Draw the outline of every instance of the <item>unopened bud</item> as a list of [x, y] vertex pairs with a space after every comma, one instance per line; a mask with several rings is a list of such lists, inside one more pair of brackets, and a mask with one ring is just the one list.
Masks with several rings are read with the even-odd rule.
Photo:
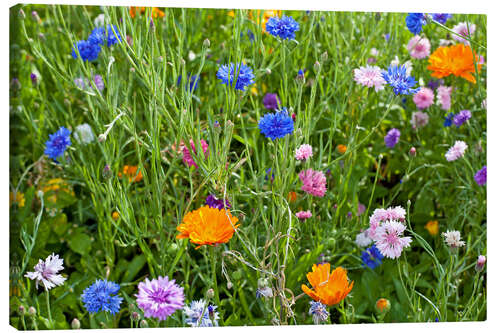
[[40, 39], [45, 41], [45, 35], [43, 33], [39, 33], [38, 36]]
[[206, 48], [210, 47], [210, 41], [208, 38], [203, 41], [203, 46]]
[[25, 19], [26, 16], [23, 10], [21, 8], [18, 13], [18, 15], [21, 19]]
[[141, 320], [139, 325], [141, 329], [142, 328], [147, 328], [149, 327], [147, 321], [143, 319], [144, 320]]
[[206, 294], [206, 298], [208, 299], [212, 299], [214, 296], [214, 290], [211, 288], [207, 290]]
[[391, 306], [391, 305], [390, 301], [384, 298], [379, 298], [381, 299], [378, 299], [375, 305], [375, 306], [377, 313], [381, 314], [385, 314], [386, 313], [390, 310]]
[[38, 81], [37, 75], [35, 73], [31, 73], [30, 76], [31, 81], [33, 86], [36, 86]]
[[267, 75], [270, 75], [272, 73], [271, 69], [267, 68], [266, 67], [265, 71]]
[[326, 50], [325, 52], [321, 54], [321, 59], [324, 63], [328, 58], [328, 54]]
[[41, 20], [37, 12], [36, 11], [32, 11], [32, 14], [31, 12], [33, 20], [37, 22], [38, 24]]
[[227, 289], [232, 289], [233, 284], [231, 282], [227, 282]]
[[104, 168], [103, 169], [102, 174], [103, 178], [107, 179], [111, 178], [112, 174], [112, 172], [110, 166], [106, 164]]
[[416, 149], [415, 147], [411, 147], [409, 152], [411, 156], [416, 156]]
[[22, 305], [21, 304], [18, 308], [18, 311], [19, 315], [24, 316], [26, 312], [26, 310], [24, 306]]
[[74, 329], [80, 329], [81, 325], [80, 326], [80, 321], [76, 318], [74, 318], [71, 323], [71, 328]]
[[39, 190], [38, 192], [37, 190], [37, 195], [40, 199], [43, 198], [44, 194], [45, 193], [41, 190]]
[[104, 134], [100, 134], [98, 138], [99, 143], [100, 142], [104, 142], [106, 139], [106, 135]]
[[30, 308], [29, 306], [28, 313], [31, 317], [32, 316], [36, 315], [36, 310], [35, 308], [31, 306]]
[[477, 272], [481, 272], [484, 268], [486, 261], [486, 257], [482, 255], [479, 255], [477, 260], [475, 268]]
[[183, 67], [185, 65], [185, 61], [182, 57], [180, 60], [180, 63]]
[[140, 319], [139, 313], [134, 311], [134, 313], [133, 311], [131, 315], [132, 319], [132, 320], [136, 321]]
[[13, 78], [11, 81], [10, 85], [12, 90], [16, 91], [21, 89], [21, 85], [19, 79], [17, 78]]
[[315, 65], [313, 66], [315, 71], [318, 72], [319, 72], [320, 68], [321, 68], [321, 64], [317, 61], [313, 64]]

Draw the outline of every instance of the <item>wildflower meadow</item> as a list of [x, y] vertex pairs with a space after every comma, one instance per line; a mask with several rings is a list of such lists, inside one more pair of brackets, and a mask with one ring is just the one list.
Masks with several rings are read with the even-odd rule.
[[486, 190], [487, 186], [486, 143], [487, 73], [486, 14], [400, 13], [54, 5], [18, 5], [10, 8], [10, 41], [9, 308], [10, 325], [20, 330], [54, 329], [356, 324], [368, 323], [486, 321]]

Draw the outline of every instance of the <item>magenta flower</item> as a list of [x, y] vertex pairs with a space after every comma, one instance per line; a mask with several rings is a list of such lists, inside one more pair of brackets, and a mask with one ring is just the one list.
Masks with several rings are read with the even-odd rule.
[[423, 109], [427, 108], [433, 104], [434, 102], [434, 94], [432, 90], [432, 89], [425, 87], [421, 87], [419, 91], [413, 95], [413, 100], [417, 107], [422, 110]]
[[323, 172], [319, 171], [316, 171], [312, 169], [308, 169], [308, 170], [300, 172], [299, 177], [303, 183], [301, 189], [306, 192], [314, 196], [323, 197], [326, 191], [326, 178]]
[[456, 160], [464, 156], [465, 151], [468, 147], [466, 143], [462, 141], [458, 140], [457, 140], [454, 145], [448, 151], [445, 155], [446, 159], [450, 162]]
[[147, 318], [153, 317], [163, 321], [177, 310], [181, 309], [184, 305], [184, 293], [183, 288], [177, 285], [173, 279], [169, 281], [168, 277], [160, 277], [157, 279], [150, 280], [146, 278], [145, 282], [140, 282], [138, 286], [139, 293], [135, 295], [137, 298], [137, 304], [144, 312], [144, 316]]
[[64, 268], [63, 265], [63, 259], [59, 259], [59, 255], [52, 254], [48, 256], [44, 263], [40, 258], [38, 264], [34, 268], [35, 272], [27, 272], [24, 276], [36, 281], [36, 287], [37, 289], [40, 282], [45, 288], [46, 291], [52, 288], [63, 284], [66, 278], [61, 275], [57, 273]]
[[417, 59], [423, 59], [429, 56], [431, 47], [429, 39], [416, 35], [409, 40], [407, 47], [411, 57]]
[[381, 69], [377, 66], [373, 66], [367, 65], [366, 67], [362, 67], [354, 70], [354, 80], [359, 84], [368, 87], [374, 87], [375, 91], [383, 90], [386, 82], [382, 75]]
[[298, 160], [306, 160], [313, 155], [312, 146], [308, 144], [304, 144], [297, 148], [295, 154], [295, 158]]
[[[182, 149], [183, 153], [183, 161], [189, 166], [194, 166], [198, 169], [198, 165], [195, 162], [188, 147], [184, 146]], [[207, 151], [208, 149], [208, 145], [206, 141], [202, 139], [201, 138], [200, 145], [206, 158], [207, 154], [208, 155]], [[196, 148], [194, 143], [192, 139], [190, 141], [191, 148], [195, 155], [196, 153]]]
[[308, 210], [306, 211], [300, 211], [295, 214], [297, 218], [298, 218], [303, 221], [311, 217], [312, 217], [312, 213]]
[[449, 110], [451, 107], [451, 97], [452, 87], [441, 86], [437, 88], [437, 104], [440, 105], [443, 110]]
[[403, 233], [406, 228], [401, 222], [391, 220], [386, 222], [385, 222], [377, 229], [376, 238], [375, 242], [378, 250], [386, 257], [393, 259], [399, 258], [402, 252], [403, 248], [410, 246], [411, 241], [412, 241], [410, 237], [402, 237]]

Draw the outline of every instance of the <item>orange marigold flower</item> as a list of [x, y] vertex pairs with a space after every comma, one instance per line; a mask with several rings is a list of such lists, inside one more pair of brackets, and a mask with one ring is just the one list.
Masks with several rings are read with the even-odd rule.
[[293, 191], [292, 191], [288, 193], [288, 201], [292, 202], [292, 203], [296, 201], [297, 199], [297, 193]]
[[112, 214], [112, 219], [116, 221], [117, 220], [119, 219], [120, 215], [117, 211], [114, 211]]
[[439, 225], [438, 221], [428, 221], [426, 225], [425, 226], [425, 230], [426, 228], [431, 236], [436, 236], [439, 232]]
[[[130, 7], [129, 13], [132, 18], [135, 18], [137, 12], [142, 15], [143, 14], [145, 13], [146, 9], [146, 7]], [[151, 16], [152, 18], [156, 18], [160, 17], [161, 18], [165, 16], [164, 12], [159, 9], [156, 7], [152, 7], [152, 12]]]
[[337, 304], [344, 299], [353, 288], [354, 280], [349, 284], [346, 270], [341, 267], [335, 268], [330, 274], [330, 264], [327, 263], [316, 265], [315, 263], [312, 267], [312, 272], [307, 273], [307, 278], [313, 289], [311, 289], [304, 284], [302, 286], [302, 290], [314, 300], [329, 306]]
[[338, 144], [340, 145], [337, 145], [337, 150], [342, 154], [344, 154], [347, 150], [347, 146], [342, 144]]
[[[264, 10], [263, 12], [261, 24], [262, 31], [265, 32], [266, 30], [266, 24], [270, 17], [280, 16], [281, 18], [282, 11], [280, 10]], [[255, 19], [254, 19], [253, 10], [249, 11], [249, 15], [250, 19], [253, 19], [257, 23], [259, 18], [261, 14], [261, 10], [256, 10], [255, 13]]]
[[[440, 47], [431, 54], [429, 58], [429, 64], [427, 68], [432, 71], [431, 76], [438, 78], [446, 77], [453, 74], [458, 77], [462, 77], [471, 82], [476, 83], [476, 80], [474, 76], [475, 70], [472, 48], [463, 44], [451, 45], [453, 46]], [[476, 63], [478, 71], [479, 72], [481, 68], [481, 64], [479, 64], [480, 59], [478, 55], [474, 53], [474, 57], [476, 58]]]
[[138, 172], [138, 166], [134, 166], [126, 165], [123, 168], [123, 173], [119, 171], [118, 175], [120, 178], [124, 175], [128, 177], [129, 182], [138, 182], [142, 180], [143, 176], [140, 170]]
[[239, 226], [237, 217], [233, 217], [229, 210], [213, 208], [206, 205], [198, 209], [188, 213], [183, 219], [183, 222], [176, 228], [181, 234], [177, 235], [177, 239], [189, 238], [191, 242], [200, 245], [195, 248], [197, 249], [204, 245], [212, 245], [226, 243], [231, 239], [235, 231]]

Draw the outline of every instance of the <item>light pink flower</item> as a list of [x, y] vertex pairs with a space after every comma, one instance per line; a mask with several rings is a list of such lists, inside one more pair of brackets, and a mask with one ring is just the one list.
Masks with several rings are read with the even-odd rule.
[[326, 191], [326, 178], [323, 172], [319, 171], [316, 171], [312, 169], [307, 169], [309, 170], [299, 172], [299, 177], [303, 183], [301, 189], [306, 192], [314, 196], [323, 197]]
[[38, 284], [42, 283], [47, 291], [52, 288], [63, 284], [66, 278], [61, 275], [57, 273], [64, 268], [63, 265], [63, 259], [59, 259], [59, 255], [52, 254], [48, 256], [44, 263], [40, 258], [38, 264], [34, 268], [35, 272], [27, 272], [25, 276], [33, 280], [36, 280], [36, 288], [38, 288]]
[[[474, 34], [476, 27], [476, 25], [472, 23], [462, 22], [453, 27], [453, 31], [458, 34], [465, 37], [470, 37], [470, 35]], [[469, 45], [469, 42], [465, 39], [461, 37], [454, 34], [452, 34], [452, 38], [457, 41], [466, 44], [464, 45]]]
[[306, 211], [300, 211], [295, 214], [297, 218], [298, 218], [303, 221], [311, 217], [312, 217], [312, 213], [308, 210]]
[[429, 117], [427, 113], [421, 111], [417, 111], [412, 113], [412, 117], [410, 122], [412, 126], [413, 129], [425, 127], [428, 123]]
[[423, 59], [429, 56], [430, 54], [431, 45], [429, 39], [417, 35], [415, 36], [409, 40], [407, 47], [411, 57], [417, 59]]
[[459, 231], [449, 231], [448, 229], [446, 233], [443, 232], [442, 235], [445, 239], [446, 244], [452, 248], [456, 248], [460, 247], [465, 246], [465, 242], [461, 240], [461, 236]]
[[360, 203], [358, 203], [358, 207], [357, 216], [361, 216], [366, 210], [366, 206], [364, 204]]
[[402, 252], [403, 248], [408, 247], [412, 241], [410, 237], [402, 237], [403, 233], [406, 228], [401, 222], [392, 220], [385, 222], [377, 229], [376, 240], [376, 245], [379, 251], [386, 257], [393, 259], [399, 258]]
[[381, 69], [377, 66], [373, 66], [367, 65], [366, 67], [362, 67], [354, 70], [354, 80], [359, 84], [368, 87], [374, 87], [375, 91], [383, 90], [386, 82], [382, 76]]
[[370, 217], [370, 227], [367, 229], [368, 235], [371, 239], [376, 240], [376, 236], [378, 228], [380, 227], [380, 223], [391, 220], [398, 221], [404, 221], [405, 219], [406, 211], [400, 206], [398, 206], [393, 208], [391, 207], [384, 209], [379, 208], [374, 210], [373, 214]]
[[442, 86], [441, 86], [437, 88], [437, 104], [440, 105], [443, 110], [449, 110], [451, 107], [451, 97], [452, 87]]
[[465, 151], [468, 147], [466, 143], [463, 141], [457, 140], [454, 145], [449, 149], [445, 155], [446, 159], [450, 162], [456, 160], [464, 156]]
[[[198, 169], [198, 165], [195, 162], [188, 147], [184, 146], [182, 149], [183, 153], [183, 161], [189, 166], [194, 166]], [[201, 138], [200, 145], [203, 150], [205, 157], [207, 156], [208, 145], [206, 141], [202, 139]], [[194, 143], [192, 139], [190, 141], [191, 148], [195, 155], [196, 153], [196, 148]]]
[[477, 272], [481, 272], [484, 268], [486, 261], [486, 257], [483, 255], [479, 255], [477, 260], [475, 268]]
[[298, 160], [306, 160], [313, 155], [312, 146], [308, 144], [304, 144], [297, 148], [295, 154], [295, 158]]
[[355, 243], [360, 247], [365, 247], [371, 244], [372, 243], [372, 239], [368, 236], [368, 229], [359, 233], [356, 237]]
[[413, 95], [413, 100], [416, 105], [419, 109], [423, 109], [427, 108], [433, 104], [434, 100], [434, 95], [433, 90], [427, 87], [421, 87], [419, 91]]

